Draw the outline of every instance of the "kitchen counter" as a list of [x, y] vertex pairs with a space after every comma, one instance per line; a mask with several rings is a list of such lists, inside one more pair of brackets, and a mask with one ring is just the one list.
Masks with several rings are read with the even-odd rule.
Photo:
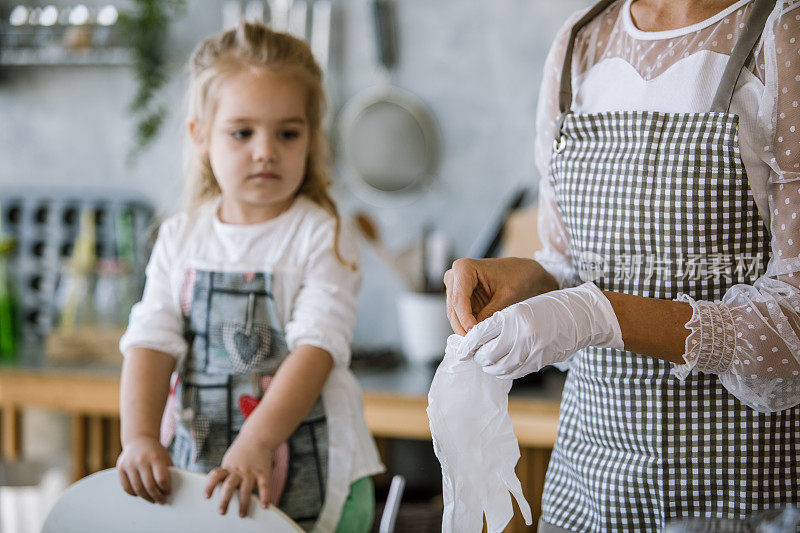
[[[2, 417], [0, 436], [0, 453], [5, 459], [20, 456], [20, 430], [21, 410], [32, 407], [50, 409], [68, 413], [72, 420], [73, 479], [78, 479], [95, 471], [113, 466], [120, 451], [119, 434], [119, 365], [55, 365], [45, 362], [40, 350], [29, 350], [14, 364], [0, 365], [0, 410]], [[360, 370], [354, 372], [364, 391], [364, 407], [367, 424], [375, 438], [431, 440], [426, 411], [428, 390], [435, 368], [427, 366], [400, 365], [395, 368]], [[537, 386], [513, 386], [509, 400], [509, 412], [520, 444], [521, 456], [517, 469], [526, 496], [534, 512], [534, 524], [538, 519], [545, 471], [556, 436], [559, 404], [563, 378], [559, 373], [548, 373]], [[506, 531], [528, 531], [518, 513]]]
[[[435, 369], [427, 366], [404, 365], [399, 367], [385, 370], [357, 371], [355, 375], [364, 390], [365, 410], [368, 425], [375, 436], [380, 436], [419, 439], [431, 439], [426, 411], [427, 395]], [[521, 447], [537, 447], [552, 448], [557, 434], [557, 422], [563, 379], [561, 373], [549, 373], [541, 383], [534, 386], [513, 386], [509, 398], [509, 411]]]

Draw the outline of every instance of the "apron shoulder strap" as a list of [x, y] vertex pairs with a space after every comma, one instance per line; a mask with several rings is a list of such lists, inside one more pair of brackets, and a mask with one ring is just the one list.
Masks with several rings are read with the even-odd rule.
[[571, 29], [561, 74], [559, 97], [559, 108], [561, 115], [569, 113], [572, 100], [572, 88], [571, 69], [575, 38], [577, 34], [584, 26], [617, 0], [600, 0], [579, 20], [574, 25]]
[[756, 0], [740, 37], [734, 47], [722, 77], [711, 107], [711, 112], [729, 112], [734, 90], [746, 62], [763, 32], [765, 22], [776, 4], [776, 0]]

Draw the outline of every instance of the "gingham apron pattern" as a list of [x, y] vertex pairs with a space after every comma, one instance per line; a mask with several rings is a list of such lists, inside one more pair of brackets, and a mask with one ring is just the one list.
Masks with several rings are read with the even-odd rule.
[[[176, 467], [206, 473], [220, 465], [225, 452], [238, 434], [244, 422], [239, 400], [243, 397], [261, 398], [263, 376], [272, 376], [289, 353], [279, 321], [271, 290], [273, 278], [269, 273], [234, 273], [197, 270], [191, 277], [189, 313], [185, 317], [185, 333], [191, 349], [179, 368], [174, 395], [174, 407], [177, 415], [175, 435], [168, 449]], [[307, 531], [316, 523], [324, 501], [327, 476], [328, 446], [327, 420], [321, 398], [289, 439], [289, 465], [285, 486], [278, 506]]]
[[[627, 351], [589, 347], [576, 355], [565, 385], [557, 441], [547, 473], [543, 504], [543, 521], [573, 531], [656, 531], [672, 520], [687, 517], [743, 517], [760, 510], [800, 500], [800, 407], [765, 415], [739, 403], [711, 374], [692, 374], [683, 382], [670, 375], [671, 364]], [[671, 300], [683, 292], [698, 300], [718, 300], [736, 282], [751, 283], [763, 272], [770, 255], [770, 240], [752, 197], [738, 147], [738, 118], [724, 110], [690, 114], [646, 112], [613, 112], [562, 116], [551, 163], [551, 181], [568, 234], [575, 268], [585, 281], [594, 281], [601, 289]], [[718, 95], [733, 93], [721, 85]], [[612, 2], [603, 2], [593, 17]]]

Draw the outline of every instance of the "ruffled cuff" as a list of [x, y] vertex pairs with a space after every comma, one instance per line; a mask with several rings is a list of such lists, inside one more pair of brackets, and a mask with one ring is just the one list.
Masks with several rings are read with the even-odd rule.
[[689, 303], [693, 310], [692, 317], [684, 326], [691, 331], [686, 340], [684, 358], [685, 363], [674, 365], [670, 372], [682, 381], [694, 370], [702, 373], [725, 374], [730, 370], [736, 349], [736, 330], [733, 316], [727, 306], [704, 301], [696, 301], [686, 294], [680, 293], [676, 301]]

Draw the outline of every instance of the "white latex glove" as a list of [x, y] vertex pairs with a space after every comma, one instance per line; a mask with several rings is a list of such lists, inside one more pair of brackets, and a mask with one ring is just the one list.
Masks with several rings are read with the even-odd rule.
[[458, 352], [459, 359], [464, 360], [473, 357], [486, 373], [504, 378], [515, 379], [539, 370], [547, 365], [562, 362], [574, 353], [589, 346], [623, 349], [621, 330], [611, 304], [595, 284], [588, 282], [576, 287], [548, 292], [510, 306], [500, 311], [473, 327], [464, 338]]
[[512, 381], [498, 379], [481, 371], [481, 367], [472, 360], [459, 361], [456, 355], [463, 338], [453, 334], [448, 338], [444, 359], [436, 371], [428, 396], [429, 404], [427, 408], [434, 450], [442, 468], [442, 486], [443, 498], [442, 533], [482, 533], [485, 519], [488, 533], [501, 533], [514, 515], [513, 496], [528, 526], [532, 524], [531, 510], [522, 493], [522, 486], [514, 470], [520, 458], [519, 446], [508, 411], [508, 394]]

